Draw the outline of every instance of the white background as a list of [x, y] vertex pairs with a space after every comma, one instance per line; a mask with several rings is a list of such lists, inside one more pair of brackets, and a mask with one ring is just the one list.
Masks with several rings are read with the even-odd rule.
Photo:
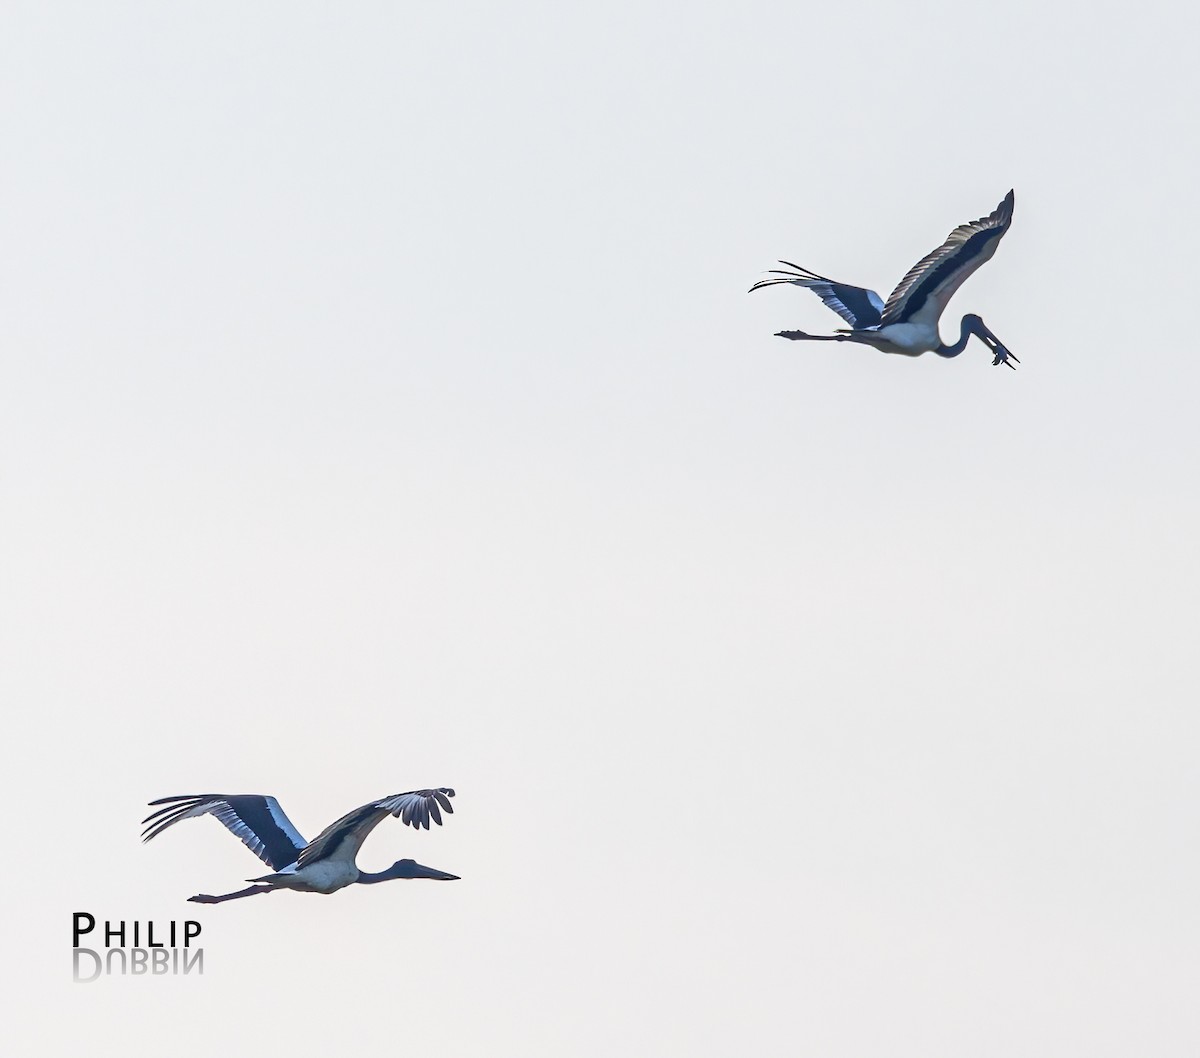
[[[1194, 1055], [1200, 1045], [1196, 808], [1197, 425], [1195, 7], [1161, 2], [828, 4], [205, 3], [7, 3], [0, 28], [0, 545], [4, 720], [6, 1034], [21, 1055], [327, 1053], [530, 1056], [809, 1054], [835, 1058]], [[371, 870], [406, 855], [463, 877], [197, 907], [186, 896], [237, 889], [264, 868], [211, 819], [188, 823], [143, 847], [138, 825], [152, 797], [213, 791], [275, 793], [305, 835], [376, 796], [441, 783], [457, 787], [456, 814], [432, 834], [381, 824], [360, 859]], [[1016, 219], [995, 257], [956, 297], [942, 330], [976, 310], [1023, 363], [994, 370], [979, 343], [953, 361], [780, 341], [774, 330], [840, 323], [805, 291], [744, 292], [780, 256], [884, 292], [956, 224], [987, 214], [1012, 186]], [[76, 909], [107, 919], [201, 920], [206, 976], [70, 983], [70, 923]]]

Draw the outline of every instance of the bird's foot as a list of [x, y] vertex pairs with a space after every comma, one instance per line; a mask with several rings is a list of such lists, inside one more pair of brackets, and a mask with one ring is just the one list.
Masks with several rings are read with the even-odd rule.
[[220, 903], [220, 898], [205, 894], [199, 894], [188, 898], [188, 902], [194, 902], [204, 904]]
[[998, 343], [991, 348], [995, 355], [991, 365], [997, 366], [1002, 363], [1010, 367], [1010, 369], [1016, 370], [1015, 364], [1020, 363], [1019, 359], [1012, 354], [1004, 347]]

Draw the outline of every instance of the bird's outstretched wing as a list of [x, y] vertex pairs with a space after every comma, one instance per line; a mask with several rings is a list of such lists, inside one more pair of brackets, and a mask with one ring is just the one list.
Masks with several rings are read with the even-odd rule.
[[834, 311], [853, 328], [859, 329], [876, 326], [879, 322], [885, 304], [879, 294], [873, 290], [833, 281], [792, 263], [780, 260], [780, 264], [791, 270], [773, 269], [768, 273], [773, 277], [758, 281], [750, 288], [750, 292], [773, 285], [788, 284], [800, 286], [811, 290], [818, 295], [825, 304]]
[[430, 829], [430, 821], [442, 825], [441, 812], [454, 813], [449, 799], [456, 795], [452, 788], [435, 788], [408, 792], [390, 796], [364, 805], [348, 813], [326, 828], [301, 852], [296, 864], [299, 868], [336, 854], [339, 859], [354, 858], [365, 839], [378, 823], [390, 815], [401, 818], [404, 823], [416, 828]]
[[144, 820], [143, 840], [148, 841], [182, 820], [207, 815], [214, 816], [268, 866], [280, 870], [294, 863], [306, 843], [273, 796], [253, 795], [223, 795], [209, 794], [168, 797], [149, 802], [150, 806], [165, 805]]
[[1011, 225], [1015, 193], [1011, 190], [991, 214], [972, 222], [956, 227], [942, 244], [911, 268], [888, 298], [882, 314], [882, 325], [911, 321], [936, 323], [949, 300], [965, 280], [994, 254], [999, 241]]

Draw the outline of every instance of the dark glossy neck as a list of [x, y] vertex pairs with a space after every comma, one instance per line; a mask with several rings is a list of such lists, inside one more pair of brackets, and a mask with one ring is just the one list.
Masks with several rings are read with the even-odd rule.
[[391, 874], [387, 871], [376, 873], [365, 872], [360, 870], [359, 876], [357, 880], [359, 884], [372, 884], [389, 880], [393, 880], [396, 876]]
[[946, 358], [952, 358], [963, 352], [971, 335], [980, 333], [977, 326], [982, 324], [978, 317], [968, 314], [962, 318], [960, 326], [960, 336], [957, 342], [950, 345], [941, 345], [934, 351], [939, 355]]

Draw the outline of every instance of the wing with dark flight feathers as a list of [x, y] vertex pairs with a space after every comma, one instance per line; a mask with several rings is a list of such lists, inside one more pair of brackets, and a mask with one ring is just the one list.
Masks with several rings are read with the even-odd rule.
[[448, 788], [435, 788], [402, 793], [372, 802], [350, 812], [323, 830], [300, 854], [297, 864], [300, 868], [336, 854], [339, 859], [348, 858], [353, 860], [366, 837], [388, 815], [401, 818], [404, 823], [418, 829], [422, 827], [429, 830], [431, 822], [442, 825], [441, 812], [454, 813], [449, 799], [455, 796], [455, 790]]
[[820, 297], [823, 302], [845, 320], [851, 328], [860, 329], [874, 326], [879, 323], [884, 304], [879, 294], [873, 290], [833, 281], [792, 263], [780, 260], [780, 264], [791, 270], [773, 269], [768, 273], [773, 277], [758, 281], [751, 287], [751, 291], [774, 285], [787, 284], [803, 287], [811, 290]]
[[142, 821], [148, 825], [143, 832], [143, 840], [148, 841], [182, 820], [211, 814], [236, 836], [260, 859], [277, 871], [294, 863], [306, 843], [273, 796], [255, 795], [222, 795], [210, 794], [167, 797], [150, 802], [150, 806], [165, 805]]
[[882, 314], [882, 325], [915, 320], [936, 323], [949, 300], [965, 280], [994, 254], [1000, 240], [1011, 225], [1015, 193], [1011, 190], [991, 214], [972, 222], [958, 226], [949, 235], [943, 244], [923, 258], [906, 274], [888, 298]]

